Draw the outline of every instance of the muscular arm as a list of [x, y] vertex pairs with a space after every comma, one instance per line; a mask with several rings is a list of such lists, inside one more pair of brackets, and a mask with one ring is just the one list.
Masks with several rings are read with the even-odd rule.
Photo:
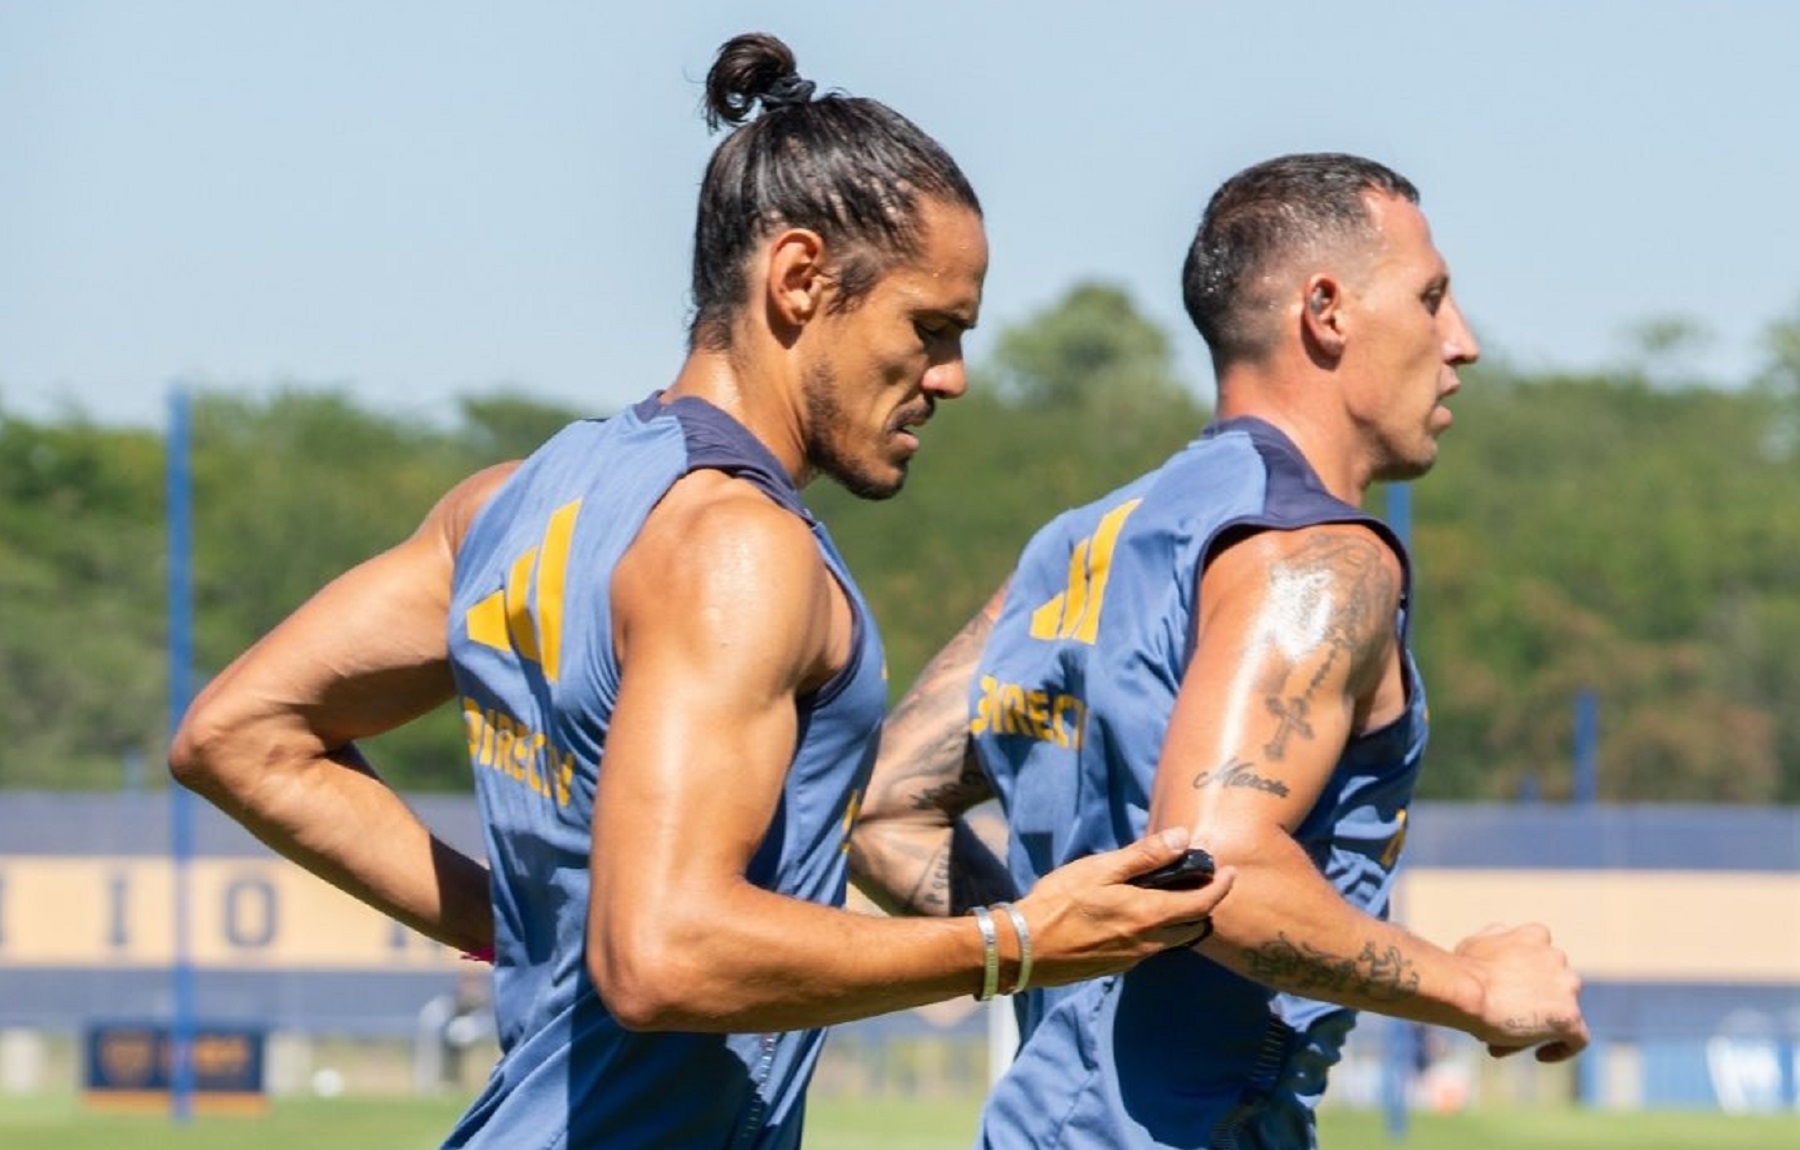
[[[1324, 878], [1292, 835], [1319, 797], [1349, 739], [1392, 719], [1404, 705], [1394, 621], [1402, 579], [1397, 557], [1365, 527], [1336, 525], [1251, 536], [1216, 556], [1204, 575], [1197, 651], [1182, 684], [1155, 786], [1150, 824], [1190, 826], [1197, 841], [1240, 870], [1240, 891], [1215, 917], [1216, 933], [1201, 949], [1237, 972], [1281, 990], [1464, 1030], [1499, 1045], [1578, 1037], [1573, 975], [1544, 939], [1477, 937], [1452, 952], [1355, 909]], [[1531, 968], [1523, 979], [1510, 976], [1522, 960]], [[1510, 974], [1496, 977], [1496, 961]]]
[[[737, 481], [704, 471], [687, 477], [663, 500], [616, 571], [613, 598], [623, 676], [596, 795], [587, 962], [602, 998], [621, 1024], [637, 1029], [761, 1031], [824, 1025], [971, 993], [981, 984], [982, 946], [971, 919], [891, 919], [860, 915], [779, 895], [749, 883], [745, 872], [775, 813], [798, 734], [795, 700], [841, 666], [848, 653], [849, 609], [803, 525]], [[1152, 905], [1118, 882], [1153, 854], [1166, 858], [1178, 849], [1165, 844], [1090, 860], [1017, 904], [1030, 921], [1044, 982], [1052, 984], [1124, 967], [1176, 939], [1192, 939], [1201, 903]], [[1083, 874], [1092, 891], [1073, 897]]]
[[850, 868], [859, 888], [882, 909], [894, 914], [961, 915], [971, 907], [1017, 897], [1005, 866], [962, 815], [993, 795], [968, 738], [968, 694], [977, 660], [1004, 602], [1004, 587], [930, 662], [887, 720], [880, 750], [851, 839]]
[[463, 527], [511, 468], [508, 464], [468, 479], [439, 502], [412, 537], [335, 579], [211, 681], [192, 704], [173, 740], [169, 763], [174, 777], [227, 812], [270, 847], [361, 900], [441, 942], [469, 951], [492, 945], [492, 927], [487, 872], [481, 864], [438, 840], [364, 762], [353, 741], [387, 731], [426, 713], [452, 695], [445, 640], [452, 560]]

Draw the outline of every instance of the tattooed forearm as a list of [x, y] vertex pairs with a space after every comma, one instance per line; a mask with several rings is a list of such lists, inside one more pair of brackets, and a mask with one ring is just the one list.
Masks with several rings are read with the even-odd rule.
[[896, 915], [940, 915], [949, 913], [951, 902], [951, 840], [947, 830], [928, 842], [901, 829], [878, 835], [861, 828], [848, 842], [851, 876], [860, 890], [885, 913]]
[[986, 776], [972, 754], [964, 758], [962, 768], [954, 779], [945, 780], [934, 786], [924, 786], [911, 796], [911, 809], [922, 811], [933, 809], [959, 813], [991, 796], [991, 788]]
[[951, 850], [947, 844], [943, 849], [933, 852], [918, 882], [909, 895], [908, 904], [915, 913], [942, 915], [950, 911], [951, 867]]
[[1332, 678], [1347, 676], [1375, 650], [1379, 650], [1393, 627], [1399, 592], [1383, 546], [1359, 532], [1325, 531], [1312, 533], [1294, 554], [1273, 565], [1269, 574], [1270, 610], [1264, 638], [1283, 652], [1280, 668], [1270, 676], [1265, 687], [1264, 706], [1279, 722], [1263, 751], [1271, 760], [1282, 760], [1291, 741], [1314, 738], [1310, 715], [1317, 692]]
[[1392, 1002], [1410, 998], [1417, 990], [1420, 977], [1396, 946], [1379, 947], [1373, 942], [1366, 943], [1360, 953], [1353, 957], [1332, 954], [1304, 942], [1294, 942], [1282, 931], [1275, 940], [1245, 952], [1250, 975], [1256, 979], [1279, 989], [1330, 999], [1346, 997], [1365, 1002]]
[[968, 744], [968, 692], [975, 664], [998, 611], [998, 596], [934, 658], [889, 717], [883, 732], [880, 752], [850, 838], [850, 861], [857, 884], [876, 904], [891, 913], [945, 914], [962, 894], [964, 861], [956, 840], [959, 816], [993, 794]]
[[993, 615], [985, 609], [958, 633], [929, 664], [890, 715], [883, 729], [881, 756], [866, 809], [881, 811], [940, 809], [957, 814], [991, 795], [986, 778], [967, 751], [968, 690], [976, 661], [992, 627]]
[[1226, 789], [1247, 788], [1286, 798], [1290, 793], [1288, 786], [1279, 780], [1258, 774], [1250, 764], [1233, 758], [1216, 771], [1204, 771], [1193, 777], [1192, 786], [1196, 789], [1211, 787]]
[[971, 907], [1018, 899], [1019, 893], [1004, 862], [967, 820], [958, 820], [947, 829], [927, 836], [900, 826], [878, 836], [864, 830], [850, 839], [850, 868], [859, 888], [882, 910], [895, 915], [937, 915], [966, 913]]

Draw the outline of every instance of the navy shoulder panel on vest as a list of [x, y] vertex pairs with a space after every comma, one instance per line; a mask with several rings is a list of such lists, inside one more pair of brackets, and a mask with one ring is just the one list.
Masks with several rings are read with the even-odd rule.
[[678, 419], [685, 435], [690, 470], [713, 469], [753, 483], [774, 501], [810, 522], [812, 518], [792, 480], [770, 450], [731, 415], [703, 399], [684, 395], [664, 404], [659, 391], [640, 402], [633, 410], [646, 423], [658, 418]]
[[1383, 520], [1335, 496], [1328, 491], [1309, 462], [1284, 432], [1260, 418], [1245, 416], [1209, 425], [1202, 436], [1210, 437], [1235, 432], [1248, 437], [1266, 467], [1268, 487], [1262, 521], [1273, 527], [1284, 528], [1334, 522], [1355, 522], [1369, 527], [1390, 544], [1405, 568], [1411, 569], [1406, 545]]

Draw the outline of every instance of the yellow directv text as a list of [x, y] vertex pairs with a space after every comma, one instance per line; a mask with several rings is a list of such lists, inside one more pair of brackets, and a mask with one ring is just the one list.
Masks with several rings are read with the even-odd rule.
[[990, 731], [1002, 735], [1024, 735], [1060, 747], [1079, 751], [1083, 744], [1087, 711], [1086, 703], [1076, 696], [1037, 689], [1028, 690], [1018, 684], [998, 682], [992, 675], [983, 675], [979, 681], [983, 691], [976, 715], [970, 725], [971, 733], [977, 735]]
[[475, 765], [501, 772], [546, 798], [553, 798], [559, 807], [568, 806], [576, 762], [574, 754], [555, 747], [543, 732], [534, 730], [496, 709], [485, 709], [465, 696], [461, 702], [470, 757]]

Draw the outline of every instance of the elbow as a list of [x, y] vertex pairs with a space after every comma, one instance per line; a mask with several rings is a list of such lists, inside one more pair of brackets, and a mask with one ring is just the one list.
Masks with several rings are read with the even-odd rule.
[[220, 775], [219, 767], [220, 749], [228, 740], [227, 733], [214, 712], [202, 703], [197, 703], [189, 710], [172, 738], [168, 754], [168, 767], [172, 780], [186, 788], [204, 795], [216, 789]]
[[230, 811], [251, 803], [277, 768], [295, 766], [301, 761], [268, 723], [259, 721], [230, 695], [203, 695], [190, 708], [172, 738], [168, 755], [168, 768], [173, 781]]
[[681, 949], [661, 937], [647, 937], [645, 932], [591, 930], [586, 964], [600, 999], [611, 1017], [627, 1032], [654, 1032], [704, 1029], [692, 1006], [706, 999], [694, 984], [691, 964], [682, 960]]

